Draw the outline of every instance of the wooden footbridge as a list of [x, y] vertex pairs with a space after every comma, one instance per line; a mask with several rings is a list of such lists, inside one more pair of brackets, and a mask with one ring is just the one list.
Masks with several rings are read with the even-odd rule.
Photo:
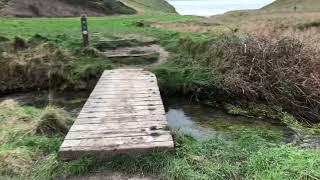
[[61, 146], [59, 153], [60, 157], [65, 160], [76, 159], [84, 155], [93, 155], [99, 158], [107, 158], [116, 154], [125, 154], [134, 155], [156, 149], [167, 149], [173, 148], [173, 141], [168, 126], [163, 105], [155, 75], [141, 69], [117, 69], [115, 70], [109, 70], [104, 72], [99, 81], [70, 130]]

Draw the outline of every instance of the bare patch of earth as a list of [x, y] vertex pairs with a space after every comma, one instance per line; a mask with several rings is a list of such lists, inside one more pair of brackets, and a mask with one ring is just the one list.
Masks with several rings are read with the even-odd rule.
[[159, 58], [157, 62], [151, 65], [153, 66], [162, 64], [166, 62], [169, 56], [169, 52], [159, 45], [157, 45], [153, 44], [155, 45], [146, 46], [142, 46], [130, 47], [120, 48], [112, 50], [108, 50], [104, 52], [105, 55], [110, 58], [115, 57], [135, 57], [140, 56], [149, 55], [153, 53], [159, 53]]

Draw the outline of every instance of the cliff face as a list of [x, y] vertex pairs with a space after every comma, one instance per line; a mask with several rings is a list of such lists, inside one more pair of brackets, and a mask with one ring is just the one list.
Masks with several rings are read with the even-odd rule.
[[78, 16], [82, 14], [86, 14], [90, 16], [101, 16], [119, 14], [134, 14], [138, 12], [134, 9], [127, 6], [121, 2], [116, 0], [0, 0], [0, 15], [3, 16], [28, 17], [59, 17]]

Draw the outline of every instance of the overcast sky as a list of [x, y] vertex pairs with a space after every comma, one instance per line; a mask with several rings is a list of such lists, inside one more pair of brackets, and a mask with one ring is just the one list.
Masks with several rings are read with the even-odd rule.
[[176, 9], [180, 14], [185, 15], [191, 15], [208, 16], [225, 13], [225, 12], [233, 10], [254, 9], [258, 9], [273, 2], [273, 0], [168, 0]]

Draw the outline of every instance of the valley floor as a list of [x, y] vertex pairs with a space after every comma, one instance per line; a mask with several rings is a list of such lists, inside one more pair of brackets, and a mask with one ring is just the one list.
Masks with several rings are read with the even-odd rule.
[[[87, 178], [93, 175], [92, 180], [110, 176], [107, 172], [118, 172], [111, 178], [128, 177], [147, 177], [165, 179], [320, 179], [319, 128], [319, 84], [317, 84], [319, 63], [313, 61], [317, 54], [305, 44], [293, 38], [281, 38], [270, 41], [266, 38], [261, 38], [233, 29], [228, 31], [180, 29], [192, 25], [203, 28], [216, 28], [215, 24], [209, 24], [202, 18], [186, 16], [170, 15], [172, 16], [122, 16], [89, 18], [89, 24], [91, 47], [81, 48], [81, 37], [78, 18], [34, 18], [30, 19], [10, 18], [0, 18], [0, 94], [0, 178], [9, 179], [27, 178], [32, 179]], [[264, 121], [275, 121], [294, 132], [294, 140], [289, 143], [283, 143], [284, 132], [257, 127], [228, 126], [222, 123], [214, 127], [218, 129], [228, 129], [229, 134], [228, 138], [213, 137], [207, 140], [200, 141], [183, 133], [173, 130], [176, 150], [167, 152], [155, 152], [139, 157], [118, 156], [108, 161], [100, 161], [90, 157], [84, 157], [76, 161], [64, 162], [57, 157], [57, 152], [68, 129], [100, 76], [102, 70], [126, 66], [143, 66], [156, 73], [164, 97], [183, 96], [191, 101], [200, 102], [213, 109], [219, 108], [235, 117], [240, 116], [247, 118], [253, 125], [252, 117]], [[201, 116], [200, 122], [214, 122], [214, 119]], [[18, 92], [25, 94], [31, 91], [37, 95], [13, 96]], [[295, 67], [294, 72], [287, 68], [287, 63]], [[278, 77], [277, 81], [269, 81], [270, 77]], [[59, 93], [64, 93], [63, 98], [59, 98]], [[285, 63], [278, 63], [279, 58]], [[296, 104], [304, 108], [297, 108]]]

